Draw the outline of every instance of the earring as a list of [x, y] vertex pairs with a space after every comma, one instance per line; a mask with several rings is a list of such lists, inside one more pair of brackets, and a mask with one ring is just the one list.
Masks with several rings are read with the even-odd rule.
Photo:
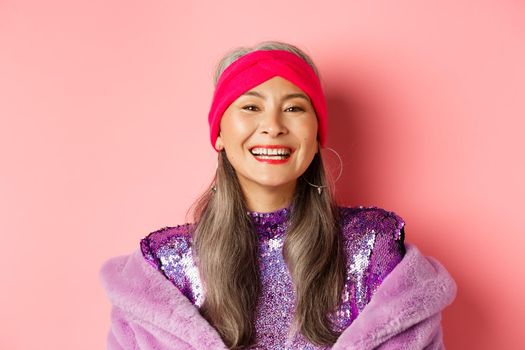
[[[342, 174], [343, 167], [343, 163], [341, 158], [339, 154], [333, 149], [328, 147], [325, 147], [325, 149], [329, 149], [330, 150], [336, 154], [339, 160], [340, 164], [340, 170], [338, 175], [334, 183], [338, 181]], [[303, 177], [303, 180], [309, 184], [311, 186], [317, 188], [318, 194], [321, 195], [322, 193], [322, 189], [328, 186], [324, 185], [317, 185], [313, 184], [308, 181]]]
[[[222, 150], [221, 148], [218, 152], [217, 160], [216, 165], [216, 171], [217, 173], [219, 162], [219, 158], [221, 155]], [[211, 191], [215, 194], [217, 190], [216, 185], [216, 183], [213, 183], [212, 188], [211, 186]]]

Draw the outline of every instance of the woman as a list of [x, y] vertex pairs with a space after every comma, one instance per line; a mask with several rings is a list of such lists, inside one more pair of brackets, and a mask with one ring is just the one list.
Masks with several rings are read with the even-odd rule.
[[381, 345], [408, 348], [442, 348], [441, 310], [455, 299], [456, 286], [449, 274], [435, 259], [423, 257], [415, 247], [404, 243], [404, 220], [396, 214], [377, 207], [338, 207], [332, 195], [332, 186], [324, 171], [321, 150], [326, 144], [327, 120], [325, 100], [316, 67], [308, 56], [295, 46], [279, 42], [264, 42], [251, 49], [241, 48], [226, 55], [219, 63], [215, 77], [215, 92], [209, 114], [211, 144], [219, 154], [215, 180], [195, 204], [194, 223], [165, 228], [151, 233], [142, 239], [139, 250], [130, 255], [111, 259], [102, 268], [102, 280], [112, 302], [112, 328], [108, 336], [108, 348], [113, 349], [204, 349], [219, 348], [306, 349], [342, 348], [371, 349]]

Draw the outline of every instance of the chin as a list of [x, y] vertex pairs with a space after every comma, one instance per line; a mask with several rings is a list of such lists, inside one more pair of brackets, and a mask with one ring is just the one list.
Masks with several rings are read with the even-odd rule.
[[295, 182], [297, 180], [295, 179], [268, 179], [264, 180], [254, 181], [256, 183], [260, 186], [264, 187], [273, 188], [278, 188], [284, 186], [288, 186]]

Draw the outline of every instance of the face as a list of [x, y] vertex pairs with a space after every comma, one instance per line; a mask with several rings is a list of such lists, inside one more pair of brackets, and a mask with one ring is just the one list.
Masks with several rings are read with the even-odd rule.
[[287, 80], [278, 76], [270, 79], [239, 96], [225, 111], [221, 120], [219, 136], [215, 145], [217, 150], [224, 149], [229, 160], [236, 172], [243, 190], [249, 190], [255, 186], [273, 189], [294, 187], [298, 177], [302, 175], [310, 164], [318, 150], [317, 133], [318, 128], [316, 114], [308, 96], [294, 84]]

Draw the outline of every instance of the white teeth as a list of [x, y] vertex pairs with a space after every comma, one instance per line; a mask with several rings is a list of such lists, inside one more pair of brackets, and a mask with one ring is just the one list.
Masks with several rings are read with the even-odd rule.
[[256, 147], [252, 149], [251, 148], [250, 152], [255, 155], [278, 156], [276, 155], [283, 156], [289, 156], [291, 152], [291, 150], [287, 148], [278, 148], [280, 149], [272, 148]]
[[256, 155], [257, 158], [262, 159], [270, 159], [279, 160], [288, 158], [288, 156], [282, 155], [275, 156], [263, 155]]

